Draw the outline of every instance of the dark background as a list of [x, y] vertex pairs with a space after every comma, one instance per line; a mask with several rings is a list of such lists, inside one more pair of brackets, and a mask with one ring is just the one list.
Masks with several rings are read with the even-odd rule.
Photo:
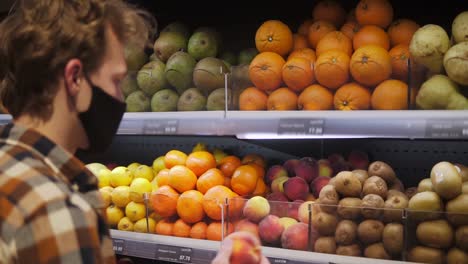
[[[278, 19], [286, 23], [295, 32], [302, 21], [312, 16], [312, 9], [318, 0], [294, 0], [258, 1], [254, 0], [246, 1], [179, 1], [133, 0], [129, 1], [150, 11], [158, 20], [160, 30], [169, 23], [177, 20], [187, 24], [192, 30], [200, 26], [209, 26], [214, 27], [221, 32], [225, 49], [236, 51], [248, 47], [255, 47], [254, 38], [257, 28], [265, 21], [271, 19]], [[451, 24], [456, 15], [463, 11], [468, 11], [468, 0], [450, 0], [430, 1], [408, 0], [390, 0], [394, 8], [395, 18], [409, 18], [416, 21], [421, 25], [430, 24], [437, 24], [445, 28], [450, 35]], [[340, 2], [348, 11], [357, 5], [358, 0], [341, 0]]]

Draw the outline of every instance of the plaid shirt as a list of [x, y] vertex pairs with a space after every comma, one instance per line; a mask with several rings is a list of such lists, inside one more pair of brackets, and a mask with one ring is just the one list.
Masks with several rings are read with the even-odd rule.
[[76, 158], [65, 150], [34, 130], [27, 130], [17, 125], [10, 124], [0, 128], [0, 263], [115, 263], [115, 257], [105, 217], [105, 209], [97, 188], [97, 178]]

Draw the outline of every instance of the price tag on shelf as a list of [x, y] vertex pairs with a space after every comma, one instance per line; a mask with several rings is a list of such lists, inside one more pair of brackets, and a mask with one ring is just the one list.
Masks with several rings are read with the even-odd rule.
[[113, 249], [116, 254], [122, 254], [124, 253], [126, 249], [125, 248], [125, 240], [119, 239], [112, 239], [113, 245]]
[[271, 257], [267, 257], [271, 264], [288, 264], [288, 260], [286, 259], [275, 258]]
[[429, 138], [442, 138], [453, 139], [468, 138], [468, 120], [442, 120], [428, 119], [426, 122], [426, 129], [425, 136]]
[[156, 248], [156, 259], [165, 261], [183, 263], [192, 263], [192, 255], [193, 251], [192, 248], [190, 248], [174, 246], [158, 244]]
[[147, 120], [144, 122], [143, 133], [152, 135], [157, 134], [177, 134], [178, 130], [179, 122], [178, 120], [166, 120], [162, 119], [164, 120]]
[[278, 133], [280, 135], [324, 135], [324, 125], [325, 121], [322, 119], [288, 119], [284, 118], [279, 120]]

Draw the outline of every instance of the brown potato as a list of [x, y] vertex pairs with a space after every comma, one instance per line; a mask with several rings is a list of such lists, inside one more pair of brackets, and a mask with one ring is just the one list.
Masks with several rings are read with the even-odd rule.
[[382, 214], [385, 203], [383, 199], [379, 195], [373, 194], [368, 194], [362, 199], [361, 208], [361, 213], [365, 219], [379, 219]]
[[338, 224], [336, 228], [335, 235], [335, 240], [337, 244], [342, 245], [350, 245], [354, 243], [355, 243], [357, 235], [357, 224], [354, 222], [350, 220], [341, 220]]

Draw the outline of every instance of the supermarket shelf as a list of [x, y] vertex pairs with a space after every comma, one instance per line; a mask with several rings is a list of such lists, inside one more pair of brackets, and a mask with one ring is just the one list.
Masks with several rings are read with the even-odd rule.
[[[224, 136], [235, 136], [240, 139], [323, 138], [403, 138], [416, 139], [420, 138], [437, 139], [468, 139], [468, 111], [419, 111], [415, 110], [407, 111], [351, 111], [347, 112], [337, 111], [224, 111], [189, 112], [146, 113], [125, 113], [117, 134], [124, 135], [201, 135]], [[9, 115], [0, 115], [0, 124], [10, 121]]]
[[[118, 254], [149, 259], [160, 260], [182, 263], [188, 263], [203, 264], [210, 263], [215, 256], [220, 246], [220, 242], [211, 241], [150, 234], [111, 230], [114, 246], [114, 251]], [[268, 247], [263, 247], [262, 252], [269, 259], [272, 264], [277, 263], [286, 264], [303, 264], [307, 263], [320, 264], [375, 264], [377, 260], [367, 258], [342, 256], [276, 248]], [[378, 260], [379, 264], [394, 264], [407, 263], [409, 262]]]

